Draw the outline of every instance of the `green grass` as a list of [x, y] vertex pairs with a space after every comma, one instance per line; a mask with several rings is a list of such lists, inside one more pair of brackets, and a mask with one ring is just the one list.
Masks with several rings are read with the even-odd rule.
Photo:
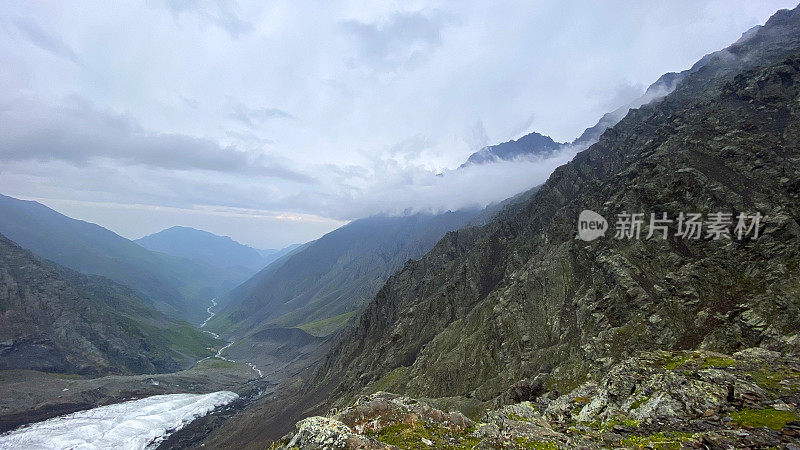
[[550, 441], [542, 441], [520, 437], [517, 437], [514, 441], [518, 446], [525, 449], [544, 450], [558, 450], [558, 446], [557, 443]]
[[513, 421], [522, 422], [528, 422], [531, 420], [528, 418], [515, 413], [511, 413], [509, 414], [508, 415], [508, 419]]
[[189, 352], [195, 356], [206, 356], [213, 353], [206, 348], [216, 345], [218, 341], [199, 331], [192, 326], [187, 325], [174, 328], [168, 328], [159, 330], [158, 334], [165, 338], [171, 345]]
[[667, 370], [675, 370], [683, 366], [692, 359], [693, 355], [691, 354], [686, 354], [681, 353], [677, 354], [664, 355], [657, 360], [661, 367]]
[[[471, 449], [478, 445], [479, 439], [469, 434], [468, 430], [460, 433], [452, 431], [448, 428], [430, 425], [423, 422], [416, 422], [412, 424], [399, 423], [385, 427], [376, 433], [367, 433], [379, 441], [388, 444], [393, 445], [401, 449], [439, 448], [444, 449]], [[423, 438], [433, 443], [432, 447], [425, 444]]]
[[200, 363], [194, 367], [195, 370], [218, 369], [231, 369], [240, 366], [240, 364], [232, 361], [228, 361], [218, 358], [214, 357], [206, 360]]
[[[800, 382], [800, 371], [790, 368], [781, 368], [776, 370], [768, 367], [749, 373], [756, 384], [765, 389], [772, 391], [788, 391], [796, 390]], [[788, 387], [784, 387], [781, 382], [789, 379]]]
[[620, 425], [627, 428], [638, 428], [640, 424], [639, 420], [631, 419], [613, 419], [605, 423], [604, 423], [602, 428], [608, 430], [612, 429], [615, 425]]
[[705, 360], [700, 367], [703, 368], [723, 368], [732, 366], [737, 363], [733, 358], [723, 357], [718, 357], [710, 356], [705, 358]]
[[365, 389], [366, 392], [370, 394], [380, 391], [392, 391], [392, 389], [399, 386], [401, 381], [406, 379], [407, 374], [410, 369], [409, 367], [398, 367], [387, 373], [379, 379], [368, 385]]
[[629, 410], [637, 409], [639, 407], [644, 403], [649, 400], [652, 396], [653, 395], [647, 395], [636, 399], [630, 406]]
[[349, 312], [335, 316], [297, 325], [298, 328], [312, 335], [319, 337], [327, 336], [345, 324], [355, 313], [355, 311]]
[[785, 427], [786, 423], [797, 420], [800, 420], [800, 416], [793, 412], [789, 411], [780, 411], [769, 408], [759, 410], [747, 409], [735, 412], [730, 415], [734, 421], [743, 426], [758, 428], [759, 427], [766, 427], [775, 430], [779, 430]]
[[577, 396], [579, 397], [575, 397], [572, 401], [573, 403], [585, 405], [589, 403], [591, 399], [587, 396]]
[[693, 436], [691, 433], [677, 432], [660, 432], [652, 435], [646, 436], [628, 435], [621, 442], [624, 447], [633, 448], [674, 449], [680, 449], [684, 442], [691, 440]]
[[86, 378], [85, 376], [77, 374], [57, 373], [51, 373], [56, 377], [61, 379], [72, 380], [81, 380]]
[[220, 334], [220, 335], [232, 329], [234, 325], [229, 316], [228, 313], [218, 313], [211, 319], [203, 329]]
[[137, 335], [161, 343], [165, 348], [160, 349], [153, 345], [150, 350], [150, 356], [157, 358], [167, 356], [162, 353], [164, 349], [190, 356], [197, 359], [215, 354], [207, 348], [217, 346], [221, 341], [217, 340], [188, 324], [162, 328], [135, 320], [125, 316], [117, 317], [117, 323], [133, 336]]

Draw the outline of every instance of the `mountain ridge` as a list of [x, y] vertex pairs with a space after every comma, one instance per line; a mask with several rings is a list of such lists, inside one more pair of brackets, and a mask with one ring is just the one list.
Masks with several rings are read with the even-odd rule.
[[151, 251], [99, 225], [68, 217], [38, 202], [21, 200], [0, 194], [0, 232], [19, 245], [42, 257], [83, 273], [101, 275], [132, 288], [157, 302], [158, 308], [193, 322], [200, 322], [205, 316], [205, 309], [210, 299], [222, 292], [220, 287], [225, 285], [225, 275], [212, 267], [183, 258]]
[[[742, 55], [754, 54], [763, 43], [770, 46], [758, 62], [712, 56], [700, 69], [687, 75], [674, 92], [661, 101], [630, 112], [621, 123], [604, 133], [599, 142], [556, 171], [520, 212], [505, 212], [484, 230], [462, 230], [448, 234], [432, 252], [391, 277], [349, 336], [342, 337], [320, 372], [343, 380], [337, 398], [348, 399], [371, 381], [376, 383], [403, 367], [404, 374], [394, 373], [395, 384], [407, 392], [435, 396], [467, 395], [489, 400], [520, 379], [548, 372], [554, 386], [589, 370], [588, 357], [579, 346], [592, 349], [594, 358], [625, 353], [614, 340], [615, 333], [627, 332], [641, 346], [698, 345], [705, 338], [722, 352], [726, 345], [740, 345], [733, 336], [714, 335], [720, 324], [703, 331], [688, 323], [664, 323], [664, 317], [683, 320], [686, 314], [662, 311], [658, 322], [640, 323], [639, 310], [621, 293], [612, 291], [616, 283], [635, 292], [629, 295], [642, 303], [680, 301], [654, 288], [669, 271], [667, 265], [645, 271], [645, 254], [681, 258], [700, 252], [713, 253], [708, 244], [668, 243], [667, 249], [646, 240], [624, 249], [605, 250], [597, 243], [581, 245], [575, 239], [574, 223], [581, 207], [607, 213], [612, 204], [618, 211], [640, 205], [678, 213], [670, 203], [675, 182], [687, 192], [704, 193], [703, 184], [713, 182], [718, 192], [709, 200], [742, 211], [757, 198], [765, 214], [783, 222], [771, 224], [786, 233], [794, 221], [777, 211], [785, 207], [796, 211], [796, 199], [791, 196], [799, 178], [776, 148], [797, 150], [796, 116], [781, 119], [782, 114], [797, 114], [797, 110], [784, 110], [800, 84], [796, 59], [776, 62], [800, 49], [799, 12], [779, 13], [745, 42], [755, 48], [733, 48]], [[745, 302], [748, 315], [762, 317], [769, 307], [798, 308], [784, 299], [764, 296], [754, 284], [745, 291], [763, 303]], [[671, 275], [715, 298], [727, 295], [712, 286], [701, 285], [681, 272]], [[730, 264], [744, 257], [730, 250], [725, 258], [713, 258], [728, 271], [716, 276], [728, 280], [740, 269], [731, 269]], [[753, 345], [765, 339], [790, 351], [791, 345], [742, 329], [743, 339]], [[763, 186], [744, 185], [734, 180], [754, 176], [751, 167], [759, 167], [766, 175], [758, 176]], [[535, 350], [529, 355], [496, 346], [507, 340]], [[709, 209], [702, 196], [690, 198], [696, 211]], [[641, 336], [637, 327], [649, 330], [658, 325], [675, 327]], [[796, 254], [796, 240], [788, 240], [781, 255]], [[689, 148], [704, 148], [703, 157], [675, 144], [683, 138]], [[532, 311], [526, 320], [510, 312], [491, 319], [499, 311]], [[596, 303], [592, 296], [612, 295], [607, 307]], [[603, 260], [616, 262], [607, 272], [597, 270]], [[495, 354], [469, 354], [487, 345]], [[649, 185], [664, 180], [663, 195]], [[775, 285], [792, 290], [791, 282], [774, 280]], [[764, 39], [764, 34], [782, 37], [776, 43]], [[756, 164], [753, 149], [768, 163]], [[780, 329], [786, 332], [793, 327], [785, 319]], [[721, 191], [739, 200], [722, 200]], [[679, 180], [667, 174], [682, 169]], [[697, 265], [712, 277], [713, 268]], [[720, 139], [710, 139], [707, 125]], [[471, 368], [460, 372], [461, 359]], [[746, 247], [754, 256], [762, 249]], [[686, 289], [667, 282], [676, 292]], [[595, 324], [593, 314], [606, 318]], [[472, 279], [476, 284], [462, 283], [461, 279]], [[767, 323], [778, 320], [768, 314]], [[687, 96], [705, 89], [703, 95]]]
[[165, 372], [176, 371], [194, 364], [200, 358], [213, 355], [211, 348], [220, 342], [188, 324], [170, 318], [155, 310], [153, 303], [141, 297], [134, 291], [100, 276], [83, 275], [37, 256], [0, 234], [0, 276], [4, 287], [0, 297], [0, 369], [25, 369], [89, 375]]
[[146, 249], [188, 259], [203, 265], [214, 267], [229, 273], [230, 283], [239, 284], [257, 272], [295, 247], [291, 246], [284, 249], [257, 249], [234, 240], [230, 237], [217, 235], [204, 230], [183, 226], [174, 226], [132, 241]]

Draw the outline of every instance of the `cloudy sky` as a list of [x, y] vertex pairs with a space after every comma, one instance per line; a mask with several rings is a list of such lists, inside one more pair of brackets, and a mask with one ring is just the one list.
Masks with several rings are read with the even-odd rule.
[[462, 207], [501, 199], [543, 181], [561, 158], [544, 164], [504, 164], [438, 177], [434, 174], [454, 168], [483, 145], [505, 141], [535, 130], [561, 141], [571, 141], [603, 114], [634, 99], [664, 72], [686, 69], [706, 53], [725, 47], [780, 8], [795, 6], [791, 1], [490, 1], [316, 1], [148, 0], [123, 2], [58, 0], [30, 2], [4, 1], [0, 15], [0, 193], [41, 202], [70, 216], [98, 223], [132, 239], [175, 225], [195, 226], [263, 248], [310, 240], [355, 218], [375, 213]]

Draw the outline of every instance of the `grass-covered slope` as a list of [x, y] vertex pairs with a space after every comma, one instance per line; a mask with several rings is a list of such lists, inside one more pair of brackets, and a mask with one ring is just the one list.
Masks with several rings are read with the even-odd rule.
[[179, 370], [206, 356], [213, 355], [213, 348], [222, 343], [187, 323], [170, 318], [155, 309], [151, 302], [130, 289], [102, 277], [83, 275], [36, 256], [0, 235], [0, 369], [31, 369], [52, 372], [92, 375], [165, 372]]
[[232, 285], [225, 286], [225, 274], [212, 267], [182, 258], [150, 251], [98, 225], [70, 218], [36, 202], [19, 200], [11, 197], [0, 195], [0, 232], [16, 243], [40, 256], [82, 273], [101, 275], [137, 290], [156, 302], [161, 309], [171, 312], [186, 320], [201, 321], [205, 316], [205, 309], [212, 298]]
[[[373, 217], [352, 222], [300, 248], [293, 253], [271, 264], [252, 278], [219, 300], [224, 309], [207, 325], [210, 329], [239, 335], [262, 329], [267, 326], [308, 328], [318, 334], [331, 332], [344, 322], [345, 315], [363, 306], [378, 290], [392, 273], [401, 268], [404, 263], [425, 253], [447, 232], [461, 227], [478, 214], [478, 209], [433, 215], [421, 214], [398, 217]], [[319, 322], [336, 317], [326, 322]]]

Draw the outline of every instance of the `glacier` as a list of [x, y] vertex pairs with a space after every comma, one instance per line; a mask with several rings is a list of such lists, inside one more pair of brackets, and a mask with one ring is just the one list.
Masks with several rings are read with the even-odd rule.
[[22, 448], [27, 449], [143, 449], [154, 448], [170, 434], [180, 429], [194, 420], [211, 412], [216, 408], [230, 403], [239, 397], [236, 393], [228, 391], [219, 391], [207, 394], [175, 394], [159, 395], [95, 408], [58, 417], [29, 425], [0, 435], [0, 449]]

